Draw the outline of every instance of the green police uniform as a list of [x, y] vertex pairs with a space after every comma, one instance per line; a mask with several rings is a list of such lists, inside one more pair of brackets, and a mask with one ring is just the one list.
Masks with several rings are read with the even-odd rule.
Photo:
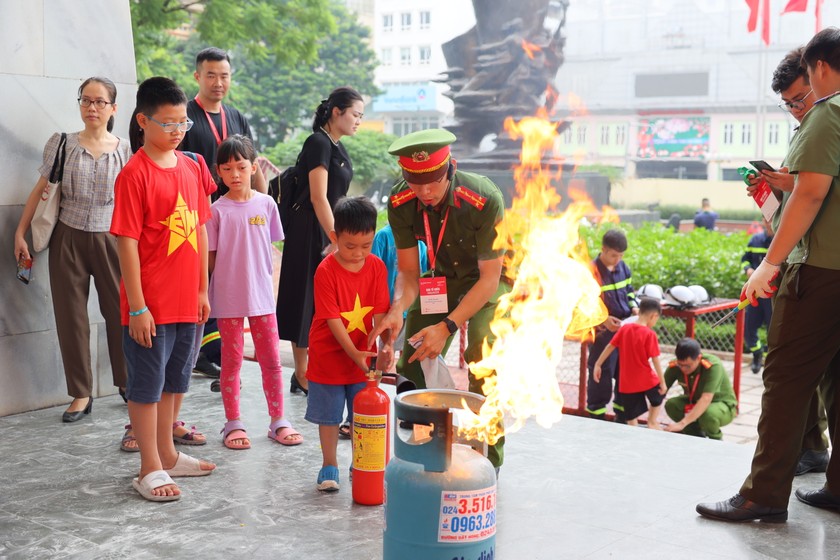
[[[502, 256], [504, 250], [492, 248], [496, 238], [496, 226], [504, 216], [504, 202], [499, 188], [487, 178], [471, 173], [458, 171], [453, 174], [444, 200], [437, 209], [423, 207], [404, 180], [392, 189], [388, 207], [388, 215], [397, 249], [408, 249], [417, 246], [418, 239], [427, 241], [424, 215], [428, 215], [431, 240], [429, 251], [435, 255], [435, 268], [424, 273], [423, 277], [441, 276], [446, 278], [448, 307], [449, 312], [455, 309], [463, 297], [475, 284], [480, 276], [478, 264], [479, 260], [492, 260]], [[500, 296], [510, 291], [511, 282], [503, 272], [497, 291], [483, 307], [468, 320], [468, 344], [463, 357], [468, 363], [482, 359], [482, 344], [485, 338], [492, 343], [493, 336], [489, 328]], [[408, 309], [406, 320], [406, 340], [397, 370], [420, 388], [426, 387], [420, 361], [408, 362], [415, 349], [408, 343], [408, 338], [424, 328], [441, 322], [449, 313], [421, 314], [419, 297]], [[488, 450], [488, 458], [497, 467], [503, 463], [503, 438]], [[427, 141], [432, 131], [425, 131], [427, 144], [408, 142], [409, 149], [435, 151], [436, 145]], [[483, 380], [477, 380], [469, 373], [469, 391], [482, 395]], [[441, 353], [445, 355], [453, 339], [451, 335]], [[440, 234], [445, 219], [446, 223], [441, 240]]]
[[664, 374], [665, 383], [669, 389], [676, 380], [685, 394], [668, 399], [664, 406], [669, 417], [678, 422], [686, 416], [688, 407], [696, 404], [704, 393], [714, 393], [712, 401], [704, 413], [694, 422], [686, 427], [681, 433], [697, 436], [706, 436], [712, 439], [722, 439], [722, 433], [720, 428], [730, 423], [737, 414], [737, 400], [730, 381], [719, 358], [713, 355], [703, 356], [696, 370], [686, 377], [674, 361], [670, 363]]

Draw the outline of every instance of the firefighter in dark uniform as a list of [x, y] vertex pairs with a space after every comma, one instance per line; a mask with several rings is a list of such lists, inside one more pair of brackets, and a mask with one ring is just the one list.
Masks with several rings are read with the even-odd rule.
[[[759, 328], [763, 325], [768, 329], [772, 315], [772, 298], [763, 298], [758, 300], [758, 306], [748, 306], [745, 311], [745, 325], [744, 342], [747, 350], [753, 354], [753, 360], [751, 366], [751, 371], [756, 374], [761, 370], [765, 349], [759, 340], [758, 335]], [[742, 262], [742, 266], [747, 278], [756, 270], [765, 256], [773, 238], [773, 234], [769, 223], [763, 221], [763, 231], [755, 234], [749, 240]]]
[[[406, 309], [406, 342], [396, 370], [415, 383], [418, 388], [426, 387], [420, 361], [446, 354], [454, 334], [468, 321], [468, 344], [463, 357], [468, 362], [481, 361], [484, 338], [492, 344], [494, 338], [489, 328], [499, 297], [510, 291], [511, 281], [507, 276], [502, 263], [503, 249], [494, 249], [496, 226], [504, 216], [503, 196], [498, 187], [485, 177], [457, 170], [450, 153], [450, 145], [456, 138], [452, 133], [441, 129], [430, 129], [409, 134], [395, 141], [388, 152], [398, 157], [404, 179], [392, 189], [388, 207], [388, 217], [396, 243], [399, 273], [392, 308], [370, 336], [374, 338], [389, 327], [392, 333], [399, 332]], [[502, 464], [504, 438], [488, 449], [488, 458], [497, 469]], [[426, 241], [430, 269], [421, 276], [419, 268], [418, 240]], [[480, 395], [484, 380], [476, 378], [469, 372], [469, 390]]]
[[591, 264], [593, 275], [601, 287], [601, 296], [609, 314], [604, 323], [597, 328], [595, 338], [589, 349], [587, 396], [586, 412], [592, 417], [604, 420], [607, 410], [607, 406], [612, 398], [616, 421], [624, 423], [623, 410], [618, 393], [619, 353], [614, 351], [602, 365], [602, 375], [598, 382], [594, 382], [593, 371], [595, 363], [620, 327], [623, 320], [638, 313], [638, 303], [633, 289], [630, 267], [621, 259], [627, 248], [627, 238], [621, 230], [612, 229], [603, 234], [601, 251]]

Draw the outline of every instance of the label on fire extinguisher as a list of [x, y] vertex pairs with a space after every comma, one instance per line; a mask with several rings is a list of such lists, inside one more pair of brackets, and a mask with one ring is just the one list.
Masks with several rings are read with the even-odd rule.
[[442, 491], [441, 496], [441, 506], [438, 542], [471, 542], [484, 540], [494, 535], [496, 531], [496, 485], [487, 488], [469, 491]]
[[353, 469], [361, 471], [384, 471], [386, 464], [387, 422], [387, 415], [364, 415], [353, 412], [353, 432], [351, 436], [353, 443]]

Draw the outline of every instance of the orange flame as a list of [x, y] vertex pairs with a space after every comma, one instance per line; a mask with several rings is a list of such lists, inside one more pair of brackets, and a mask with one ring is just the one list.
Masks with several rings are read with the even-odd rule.
[[564, 213], [554, 213], [561, 198], [553, 184], [559, 177], [559, 172], [542, 163], [543, 155], [554, 152], [558, 125], [543, 117], [527, 117], [516, 123], [508, 117], [504, 126], [513, 139], [523, 139], [520, 164], [514, 171], [517, 195], [498, 228], [497, 244], [510, 250], [507, 265], [516, 278], [512, 291], [501, 298], [490, 327], [496, 338], [494, 345], [484, 344], [484, 360], [469, 365], [475, 376], [484, 379], [485, 402], [479, 412], [458, 411], [460, 431], [463, 435], [493, 444], [503, 435], [520, 429], [528, 418], [535, 417], [538, 424], [547, 427], [560, 420], [563, 402], [555, 371], [561, 360], [564, 338], [583, 338], [606, 319], [607, 312], [600, 297], [600, 287], [590, 271], [588, 252], [578, 230], [584, 215], [598, 213], [583, 191], [570, 192], [571, 203]]
[[522, 40], [522, 47], [525, 53], [532, 61], [535, 57], [536, 53], [541, 52], [542, 48], [538, 45], [529, 42], [525, 40]]

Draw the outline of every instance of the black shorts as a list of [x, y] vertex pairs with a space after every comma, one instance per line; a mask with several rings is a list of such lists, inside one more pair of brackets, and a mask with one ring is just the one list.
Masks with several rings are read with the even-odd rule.
[[659, 393], [659, 383], [653, 387], [643, 392], [631, 393], [620, 393], [624, 410], [626, 420], [634, 420], [643, 414], [648, 411], [648, 401], [651, 407], [661, 406], [665, 396]]

